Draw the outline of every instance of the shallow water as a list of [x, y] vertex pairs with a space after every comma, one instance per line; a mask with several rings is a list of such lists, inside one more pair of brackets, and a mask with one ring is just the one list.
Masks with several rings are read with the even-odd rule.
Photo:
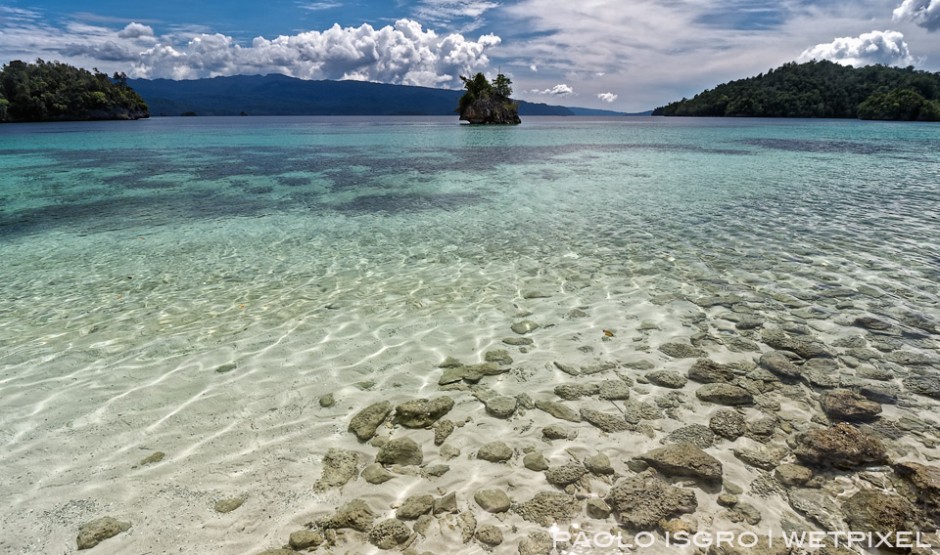
[[[0, 126], [0, 454], [3, 536], [0, 547], [12, 553], [44, 553], [72, 541], [77, 524], [106, 512], [129, 514], [137, 524], [119, 546], [141, 548], [154, 538], [204, 552], [234, 553], [282, 543], [285, 526], [339, 500], [338, 494], [309, 493], [329, 441], [346, 442], [348, 415], [374, 399], [435, 395], [444, 356], [478, 362], [523, 316], [544, 326], [520, 364], [497, 388], [548, 391], [558, 376], [544, 369], [557, 359], [577, 363], [649, 359], [659, 367], [683, 368], [655, 350], [663, 342], [694, 338], [716, 361], [754, 358], [741, 341], [760, 337], [735, 328], [733, 314], [756, 314], [770, 327], [805, 325], [826, 344], [865, 333], [851, 322], [864, 314], [887, 320], [903, 331], [881, 339], [896, 349], [936, 358], [940, 302], [940, 128], [934, 125], [838, 121], [530, 118], [516, 128], [472, 128], [455, 125], [453, 119], [295, 118], [169, 118], [132, 122]], [[258, 514], [276, 513], [274, 523], [201, 514], [210, 500], [230, 491], [252, 496]], [[167, 452], [169, 461], [157, 467], [130, 468], [154, 449]], [[323, 410], [316, 398], [332, 391], [341, 403]], [[737, 301], [713, 304], [700, 299], [735, 294]], [[469, 478], [455, 475], [439, 487], [457, 487]]]

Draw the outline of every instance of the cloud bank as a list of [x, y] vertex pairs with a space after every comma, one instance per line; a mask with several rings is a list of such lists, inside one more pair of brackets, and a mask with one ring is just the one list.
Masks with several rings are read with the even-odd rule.
[[103, 62], [113, 62], [114, 69], [125, 70], [131, 77], [187, 79], [243, 74], [279, 73], [305, 79], [348, 79], [433, 87], [459, 86], [458, 75], [484, 71], [489, 64], [488, 49], [500, 44], [500, 37], [487, 33], [474, 40], [458, 33], [441, 35], [413, 20], [402, 19], [378, 29], [366, 24], [356, 27], [333, 26], [323, 31], [311, 31], [269, 39], [257, 37], [248, 45], [241, 44], [232, 37], [217, 33], [177, 33], [158, 36], [150, 26], [134, 22], [119, 30], [98, 26], [71, 24], [64, 32], [34, 22], [20, 29], [4, 29], [0, 34], [0, 49], [16, 51], [16, 42], [31, 36], [30, 56], [57, 59], [65, 57], [88, 66]]
[[598, 99], [607, 103], [611, 103], [617, 100], [618, 95], [610, 92], [606, 92], [604, 93], [600, 93], [596, 95]]
[[930, 0], [904, 0], [902, 4], [893, 11], [893, 19], [897, 21], [910, 21], [932, 32], [940, 29], [940, 1]]
[[868, 65], [881, 64], [892, 66], [904, 66], [913, 65], [916, 61], [910, 52], [901, 32], [886, 30], [864, 33], [856, 37], [839, 37], [828, 43], [819, 44], [804, 51], [800, 57], [800, 61], [819, 60], [829, 60], [837, 63], [859, 67]]

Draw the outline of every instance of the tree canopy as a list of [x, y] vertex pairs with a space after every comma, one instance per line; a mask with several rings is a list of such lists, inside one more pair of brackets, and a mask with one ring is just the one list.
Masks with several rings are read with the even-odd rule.
[[685, 99], [657, 108], [652, 114], [671, 116], [735, 116], [758, 117], [843, 118], [898, 120], [940, 121], [940, 74], [916, 70], [912, 67], [900, 68], [877, 65], [855, 68], [826, 61], [813, 61], [801, 64], [792, 62], [754, 77], [730, 82], [700, 93], [691, 99]]
[[149, 116], [146, 104], [140, 96], [127, 85], [127, 76], [116, 72], [112, 78], [96, 70], [92, 72], [57, 62], [47, 62], [40, 59], [34, 64], [12, 61], [0, 69], [0, 122], [15, 121], [41, 121], [99, 119], [135, 119]]
[[518, 105], [509, 98], [512, 92], [510, 79], [502, 73], [498, 74], [495, 80], [491, 83], [481, 71], [471, 78], [459, 76], [464, 83], [466, 91], [460, 99], [457, 110], [462, 120], [466, 120], [472, 123], [505, 123], [516, 124], [520, 123], [518, 115]]

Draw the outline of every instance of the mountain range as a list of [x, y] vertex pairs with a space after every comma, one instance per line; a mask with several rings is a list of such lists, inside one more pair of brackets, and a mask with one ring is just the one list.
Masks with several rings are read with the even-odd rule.
[[[183, 114], [205, 116], [256, 115], [453, 115], [463, 91], [356, 81], [303, 80], [282, 75], [248, 76], [244, 75], [191, 80], [147, 79], [130, 79], [127, 83], [145, 99], [153, 116], [178, 116]], [[519, 101], [519, 113], [523, 116], [616, 116], [625, 114], [613, 111], [559, 106]]]

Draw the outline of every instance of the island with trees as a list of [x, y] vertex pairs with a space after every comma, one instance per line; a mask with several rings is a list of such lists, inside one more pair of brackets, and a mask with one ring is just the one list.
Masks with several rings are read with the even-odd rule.
[[500, 72], [491, 84], [483, 73], [478, 73], [472, 78], [460, 76], [464, 83], [466, 91], [460, 99], [457, 110], [461, 121], [467, 121], [472, 124], [494, 124], [513, 125], [520, 124], [521, 120], [518, 114], [518, 104], [510, 99], [512, 92], [510, 79]]
[[47, 62], [40, 59], [34, 64], [14, 60], [0, 68], [0, 122], [76, 121], [83, 120], [133, 120], [150, 117], [145, 101], [127, 84], [127, 77], [122, 73], [116, 73], [111, 77], [96, 70], [92, 72], [57, 62]]
[[683, 99], [655, 109], [652, 115], [675, 116], [718, 116], [810, 118], [855, 118], [873, 120], [940, 121], [940, 74], [917, 70], [912, 67], [903, 68], [874, 65], [856, 68], [827, 61], [813, 61], [800, 64], [792, 62], [754, 77], [726, 83], [700, 93], [691, 99]]

